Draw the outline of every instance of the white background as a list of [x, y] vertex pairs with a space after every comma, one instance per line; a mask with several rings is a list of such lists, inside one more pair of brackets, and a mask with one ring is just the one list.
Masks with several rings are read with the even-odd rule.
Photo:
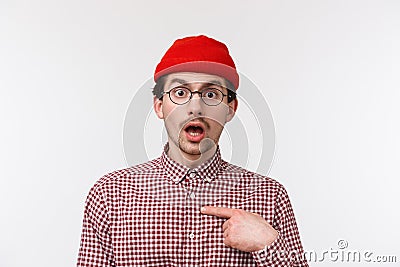
[[[74, 266], [79, 245], [84, 202], [88, 191], [95, 181], [107, 172], [126, 167], [122, 142], [123, 123], [127, 108], [137, 89], [151, 76], [158, 61], [175, 39], [189, 35], [205, 34], [227, 43], [239, 70], [257, 84], [267, 98], [275, 120], [277, 142], [275, 159], [270, 175], [285, 185], [292, 201], [305, 249], [320, 252], [337, 248], [337, 241], [345, 238], [351, 250], [373, 251], [375, 255], [396, 255], [400, 262], [399, 197], [400, 106], [400, 1], [281, 1], [136, 1], [2, 1], [0, 5], [0, 162], [1, 166], [0, 189], [0, 266]], [[333, 262], [327, 259], [321, 263], [311, 263], [316, 266], [360, 266], [365, 264]]]

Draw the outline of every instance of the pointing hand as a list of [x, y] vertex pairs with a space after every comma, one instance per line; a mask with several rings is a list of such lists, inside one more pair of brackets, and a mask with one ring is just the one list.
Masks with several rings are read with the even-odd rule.
[[278, 237], [278, 233], [264, 218], [257, 214], [238, 209], [234, 209], [222, 207], [205, 206], [200, 209], [202, 214], [215, 216], [227, 219], [222, 226], [224, 233], [224, 244], [228, 246], [242, 251], [249, 252], [257, 251], [262, 249], [266, 246], [271, 244]]

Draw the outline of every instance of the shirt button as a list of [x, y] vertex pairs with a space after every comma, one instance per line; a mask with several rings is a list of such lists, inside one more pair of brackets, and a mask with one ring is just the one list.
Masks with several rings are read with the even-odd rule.
[[189, 238], [192, 239], [194, 239], [195, 236], [193, 232], [189, 234]]
[[191, 172], [189, 175], [190, 178], [195, 178], [196, 176], [196, 172]]
[[190, 193], [189, 194], [189, 198], [194, 199], [195, 198], [195, 194], [192, 192]]

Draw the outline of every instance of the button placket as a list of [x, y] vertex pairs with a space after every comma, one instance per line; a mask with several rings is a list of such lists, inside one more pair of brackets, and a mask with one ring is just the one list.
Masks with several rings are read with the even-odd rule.
[[[185, 243], [184, 250], [196, 251], [200, 251], [201, 246], [200, 233], [200, 227], [198, 223], [200, 219], [200, 208], [198, 198], [200, 195], [197, 190], [201, 187], [202, 181], [198, 172], [196, 171], [190, 171], [186, 173], [186, 176], [183, 182], [186, 192], [186, 205], [185, 209], [186, 217], [185, 219], [186, 223], [186, 239]], [[198, 260], [193, 260], [188, 253], [185, 257], [185, 264], [188, 264], [190, 266], [194, 266], [198, 264]]]
[[199, 182], [197, 178], [199, 178], [198, 175], [197, 171], [189, 171], [186, 175], [186, 177], [184, 181], [184, 187], [187, 192], [187, 200], [193, 200], [196, 198], [196, 194], [194, 192], [195, 188], [197, 188]]

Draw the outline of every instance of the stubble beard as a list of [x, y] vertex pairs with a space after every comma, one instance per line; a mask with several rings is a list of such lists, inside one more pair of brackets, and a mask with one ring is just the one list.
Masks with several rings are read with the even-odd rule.
[[[180, 128], [177, 138], [173, 138], [172, 133], [174, 131], [169, 131], [167, 126], [167, 132], [171, 140], [180, 151], [182, 153], [188, 155], [201, 157], [202, 154], [210, 150], [214, 147], [218, 145], [219, 139], [221, 135], [223, 130], [223, 126], [213, 126], [219, 128], [217, 134], [214, 138], [210, 137], [208, 134], [199, 142], [192, 142], [186, 139], [185, 135], [185, 131], [183, 129], [183, 124]], [[201, 118], [199, 120], [203, 122], [205, 129], [206, 133], [210, 131], [211, 126], [208, 122]]]
[[208, 136], [204, 136], [206, 137], [198, 143], [196, 142], [192, 142], [187, 140], [183, 137], [184, 133], [182, 131], [178, 138], [178, 146], [181, 151], [189, 155], [198, 156], [208, 151], [218, 144], [219, 139], [221, 134], [222, 134], [222, 128], [221, 130], [215, 138], [212, 138]]
[[200, 148], [200, 143], [195, 143], [188, 141], [183, 138], [179, 136], [178, 141], [178, 146], [181, 151], [187, 154], [194, 155], [201, 155]]

